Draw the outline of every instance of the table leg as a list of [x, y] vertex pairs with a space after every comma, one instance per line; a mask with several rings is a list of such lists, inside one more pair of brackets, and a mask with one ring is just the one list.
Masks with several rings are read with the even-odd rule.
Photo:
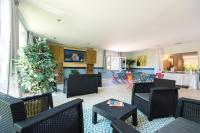
[[95, 124], [97, 123], [97, 113], [93, 111], [92, 114], [92, 123]]
[[132, 119], [134, 127], [135, 125], [136, 127], [138, 123], [137, 118], [137, 110], [132, 114]]

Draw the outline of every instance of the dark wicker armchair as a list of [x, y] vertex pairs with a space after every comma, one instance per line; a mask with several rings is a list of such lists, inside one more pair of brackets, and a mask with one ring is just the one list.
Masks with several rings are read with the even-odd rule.
[[67, 84], [66, 91], [67, 98], [69, 97], [88, 94], [94, 93], [98, 93], [98, 86], [100, 85], [99, 80], [100, 79], [98, 74], [79, 74], [77, 75], [69, 75], [69, 77], [65, 82], [67, 83], [63, 84], [66, 86]]
[[194, 121], [200, 124], [200, 100], [197, 100], [185, 98], [180, 98], [178, 102], [178, 105], [176, 113], [176, 117], [182, 117], [189, 120]]
[[[162, 128], [155, 132], [158, 133], [199, 133], [200, 131], [200, 101], [191, 99], [184, 98], [180, 98], [177, 106], [176, 119], [172, 122]], [[131, 126], [127, 124], [123, 121], [119, 120], [114, 120], [116, 121], [113, 121], [111, 125], [112, 125], [113, 129], [113, 133], [140, 133], [136, 129]]]
[[20, 99], [15, 98], [4, 94], [0, 93], [0, 133], [12, 133], [10, 132], [22, 133], [67, 133], [65, 132], [72, 133], [83, 133], [84, 131], [83, 127], [83, 123], [82, 104], [83, 100], [79, 99], [74, 100], [56, 107], [54, 109], [53, 106], [52, 95], [49, 93], [31, 97]]
[[170, 123], [164, 127], [157, 131], [157, 133], [199, 133], [200, 131], [200, 101], [186, 98], [180, 98], [178, 104], [176, 115], [176, 120]]
[[175, 88], [175, 81], [172, 80], [160, 79], [155, 78], [153, 83], [135, 83], [133, 87], [132, 96], [132, 104], [137, 106], [137, 108], [141, 111], [146, 115], [147, 115], [149, 120], [151, 120], [154, 118], [156, 118], [168, 116], [172, 115], [175, 116], [176, 111], [176, 107], [178, 96], [178, 90], [179, 89]]

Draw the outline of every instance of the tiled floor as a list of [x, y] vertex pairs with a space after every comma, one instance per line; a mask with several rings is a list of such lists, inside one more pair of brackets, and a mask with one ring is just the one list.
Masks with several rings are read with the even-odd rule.
[[[99, 87], [99, 93], [97, 94], [91, 94], [79, 96], [77, 96], [70, 98], [66, 98], [66, 94], [59, 92], [53, 95], [54, 104], [55, 106], [77, 98], [80, 98], [84, 100], [83, 104], [84, 124], [84, 131], [87, 133], [112, 133], [112, 129], [110, 126], [110, 121], [109, 121], [103, 117], [99, 116], [98, 118], [98, 122], [96, 125], [92, 124], [92, 118], [91, 114], [92, 105], [108, 99], [111, 98], [119, 99], [120, 100], [129, 103], [131, 102], [131, 87], [129, 88], [128, 89], [129, 85], [124, 83], [113, 83], [111, 79], [107, 80], [103, 80], [103, 87]], [[135, 128], [138, 130], [142, 133], [152, 133], [162, 127], [174, 120], [174, 118], [172, 117], [168, 117], [159, 119], [155, 119], [152, 121], [148, 121], [146, 117], [146, 116], [139, 112], [138, 113], [138, 126]], [[179, 97], [186, 97], [200, 100], [200, 90], [183, 89], [179, 89]], [[63, 85], [59, 85], [59, 88], [63, 88]], [[128, 118], [127, 123], [131, 123]]]
[[126, 88], [129, 86], [126, 84], [117, 84], [112, 83], [112, 80], [108, 79], [110, 80], [103, 80], [103, 87], [99, 87], [98, 91], [100, 91], [96, 94], [97, 93], [85, 95], [72, 97], [73, 98], [66, 98], [66, 94], [60, 93], [58, 93], [54, 96], [53, 97], [55, 105], [59, 105], [65, 102], [78, 98], [80, 98], [84, 100], [83, 105], [84, 108], [89, 108], [93, 105], [102, 101], [106, 100], [110, 98], [114, 98], [130, 103], [131, 97], [131, 90]]
[[[55, 105], [59, 105], [68, 101], [78, 98], [80, 98], [84, 100], [83, 104], [83, 108], [89, 108], [93, 105], [104, 100], [106, 100], [110, 98], [115, 98], [125, 102], [130, 103], [131, 101], [131, 88], [128, 88], [128, 84], [118, 83], [113, 83], [111, 79], [106, 79], [108, 80], [103, 80], [103, 87], [100, 87], [99, 89], [99, 93], [95, 94], [91, 94], [79, 96], [77, 96], [70, 98], [66, 98], [66, 94], [59, 92], [53, 96], [54, 102]], [[196, 99], [200, 100], [200, 90], [182, 89], [180, 89], [179, 92], [179, 97], [184, 97]], [[63, 86], [64, 85], [59, 85], [59, 88], [62, 88]]]

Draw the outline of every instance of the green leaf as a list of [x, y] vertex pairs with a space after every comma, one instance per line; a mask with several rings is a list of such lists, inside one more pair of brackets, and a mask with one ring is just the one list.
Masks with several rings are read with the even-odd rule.
[[16, 65], [17, 70], [19, 74], [20, 79], [19, 82], [20, 88], [24, 88], [31, 93], [40, 93], [51, 92], [54, 86], [55, 85], [51, 83], [56, 81], [54, 81], [54, 79], [56, 64], [53, 59], [53, 57], [52, 53], [47, 45], [47, 43], [45, 39], [39, 38], [36, 42], [28, 45], [19, 50], [18, 53], [19, 58], [14, 60]]

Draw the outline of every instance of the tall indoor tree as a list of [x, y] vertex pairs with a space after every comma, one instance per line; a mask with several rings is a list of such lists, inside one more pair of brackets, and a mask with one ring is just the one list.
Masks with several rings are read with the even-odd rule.
[[54, 90], [55, 86], [55, 71], [56, 65], [53, 59], [53, 56], [47, 44], [46, 39], [44, 39], [38, 38], [35, 43], [29, 44], [18, 51], [19, 58], [20, 59], [16, 60], [16, 64], [19, 75], [20, 76], [19, 81], [20, 88], [24, 88], [27, 91], [31, 93], [41, 93], [50, 92]]

